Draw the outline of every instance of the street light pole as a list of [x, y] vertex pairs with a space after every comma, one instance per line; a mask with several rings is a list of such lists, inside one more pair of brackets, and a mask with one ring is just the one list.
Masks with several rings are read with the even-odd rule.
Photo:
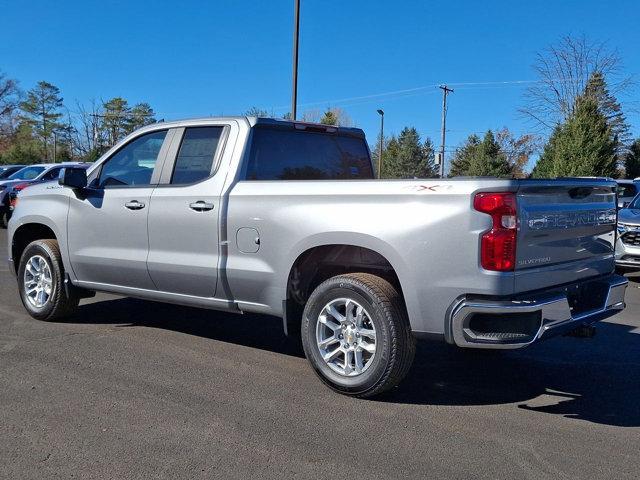
[[378, 179], [381, 179], [382, 163], [383, 146], [384, 138], [384, 112], [382, 109], [378, 109], [377, 112], [381, 117], [380, 136], [379, 148], [378, 169]]
[[53, 133], [54, 140], [53, 159], [53, 163], [56, 163], [57, 161], [57, 133], [55, 130], [51, 133]]
[[293, 47], [293, 74], [292, 97], [291, 117], [295, 122], [297, 115], [297, 94], [298, 72], [298, 54], [299, 32], [299, 22], [300, 4], [300, 0], [294, 0], [294, 24]]

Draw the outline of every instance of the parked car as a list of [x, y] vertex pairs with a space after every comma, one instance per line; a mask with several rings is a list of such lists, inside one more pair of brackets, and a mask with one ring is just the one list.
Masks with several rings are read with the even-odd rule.
[[0, 165], [0, 181], [4, 180], [11, 175], [25, 166], [23, 165]]
[[640, 191], [640, 177], [632, 180], [626, 179], [621, 179], [617, 180], [618, 186], [617, 190], [618, 200], [618, 208], [625, 208], [636, 196]]
[[86, 164], [75, 162], [66, 162], [62, 163], [47, 163], [25, 166], [12, 174], [0, 182], [0, 227], [4, 228], [10, 218], [12, 213], [11, 204], [11, 193], [16, 193], [23, 189], [27, 186], [33, 184], [57, 180], [62, 169], [66, 167], [76, 166], [81, 167]]
[[60, 319], [74, 312], [80, 299], [99, 291], [237, 313], [254, 312], [282, 317], [285, 333], [300, 337], [308, 360], [322, 381], [340, 393], [361, 397], [372, 396], [394, 387], [411, 368], [415, 338], [439, 339], [462, 348], [513, 349], [596, 322], [623, 310], [627, 279], [615, 274], [616, 182], [606, 178], [544, 180], [467, 178], [463, 179], [376, 180], [363, 130], [280, 120], [236, 117], [161, 123], [139, 129], [111, 149], [88, 170], [68, 167], [60, 176], [60, 188], [35, 184], [22, 192], [8, 231], [10, 270], [16, 274], [21, 299], [30, 316], [44, 320]]
[[622, 209], [618, 212], [618, 236], [616, 244], [616, 265], [624, 269], [640, 269], [640, 194], [638, 194], [626, 208]]

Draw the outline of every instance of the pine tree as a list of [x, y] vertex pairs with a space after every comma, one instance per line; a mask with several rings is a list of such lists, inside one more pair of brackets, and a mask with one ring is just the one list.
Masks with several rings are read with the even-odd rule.
[[629, 150], [626, 154], [624, 160], [625, 174], [627, 178], [635, 178], [640, 177], [640, 138], [634, 141], [629, 148]]
[[54, 132], [61, 127], [59, 120], [62, 116], [61, 109], [63, 105], [63, 99], [60, 95], [60, 90], [55, 86], [45, 81], [40, 81], [34, 88], [28, 91], [26, 100], [20, 103], [20, 107], [22, 114], [20, 118], [22, 122], [30, 127], [34, 135], [40, 140], [42, 147], [41, 155], [47, 160], [50, 156], [49, 150], [50, 140]]
[[512, 166], [509, 162], [506, 155], [501, 149], [492, 131], [488, 129], [482, 141], [474, 134], [469, 136], [464, 145], [456, 151], [451, 165], [450, 176], [486, 176], [503, 177], [512, 175]]
[[434, 153], [433, 143], [428, 138], [422, 143], [419, 135], [416, 129], [412, 127], [405, 127], [398, 137], [392, 136], [386, 144], [383, 150], [382, 178], [429, 178], [435, 176]]
[[319, 123], [326, 125], [338, 125], [338, 119], [335, 113], [330, 109], [328, 109], [324, 114]]
[[104, 112], [102, 116], [102, 123], [101, 127], [106, 133], [107, 141], [110, 147], [116, 143], [128, 133], [128, 124], [130, 116], [130, 108], [127, 101], [123, 98], [119, 97], [115, 97], [103, 103], [103, 108]]
[[597, 101], [590, 96], [578, 98], [574, 112], [565, 123], [556, 127], [531, 175], [536, 178], [573, 176], [606, 176], [613, 177], [617, 176], [616, 159], [616, 141], [605, 116], [600, 112]]
[[586, 85], [583, 97], [591, 98], [597, 103], [600, 113], [604, 115], [608, 124], [617, 143], [616, 149], [620, 154], [625, 149], [625, 145], [630, 142], [629, 126], [626, 121], [626, 118], [618, 101], [609, 91], [604, 75], [601, 72], [597, 71], [591, 74]]
[[125, 131], [129, 134], [139, 128], [156, 122], [154, 111], [148, 103], [144, 102], [135, 105], [129, 112], [129, 114], [126, 119]]

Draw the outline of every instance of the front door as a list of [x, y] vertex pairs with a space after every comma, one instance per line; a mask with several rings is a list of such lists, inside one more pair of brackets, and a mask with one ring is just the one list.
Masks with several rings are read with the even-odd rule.
[[83, 192], [74, 192], [71, 196], [68, 223], [68, 241], [71, 266], [78, 280], [82, 282], [146, 289], [155, 289], [146, 265], [149, 246], [147, 223], [151, 196], [159, 174], [161, 160], [168, 147], [167, 130], [158, 130], [138, 136], [127, 143], [101, 164], [96, 176], [92, 172], [90, 187]]
[[215, 297], [218, 272], [220, 241], [219, 235], [220, 197], [226, 173], [224, 167], [216, 174], [217, 168], [230, 127], [225, 125], [208, 125], [177, 130], [168, 152], [159, 184], [152, 194], [149, 215], [149, 246], [148, 267], [150, 275], [158, 290], [171, 293], [208, 298]]

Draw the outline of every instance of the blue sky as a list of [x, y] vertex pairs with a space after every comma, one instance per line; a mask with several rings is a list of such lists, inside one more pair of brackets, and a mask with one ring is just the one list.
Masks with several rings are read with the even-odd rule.
[[[447, 144], [453, 148], [470, 134], [507, 126], [518, 134], [533, 130], [516, 112], [523, 102], [523, 84], [458, 86], [454, 84], [529, 80], [535, 79], [531, 66], [536, 52], [565, 35], [586, 35], [591, 39], [605, 41], [623, 57], [626, 71], [640, 81], [640, 7], [635, 0], [605, 1], [450, 1], [302, 0], [299, 78], [299, 111], [337, 106], [345, 109], [373, 142], [380, 122], [375, 109], [384, 108], [386, 132], [397, 132], [405, 125], [412, 125], [439, 145], [441, 93], [434, 85], [445, 82], [454, 85], [455, 93], [450, 97]], [[131, 102], [148, 101], [161, 118], [172, 119], [206, 115], [237, 114], [255, 106], [282, 114], [290, 109], [293, 0], [247, 0], [124, 2], [80, 0], [26, 2], [0, 0], [3, 27], [0, 33], [0, 70], [19, 80], [25, 90], [42, 78], [60, 87], [67, 105], [73, 110], [76, 101], [124, 96]], [[640, 110], [640, 89], [637, 85], [624, 99], [634, 136], [640, 136], [640, 114], [629, 109]], [[425, 87], [405, 94], [369, 96]]]

